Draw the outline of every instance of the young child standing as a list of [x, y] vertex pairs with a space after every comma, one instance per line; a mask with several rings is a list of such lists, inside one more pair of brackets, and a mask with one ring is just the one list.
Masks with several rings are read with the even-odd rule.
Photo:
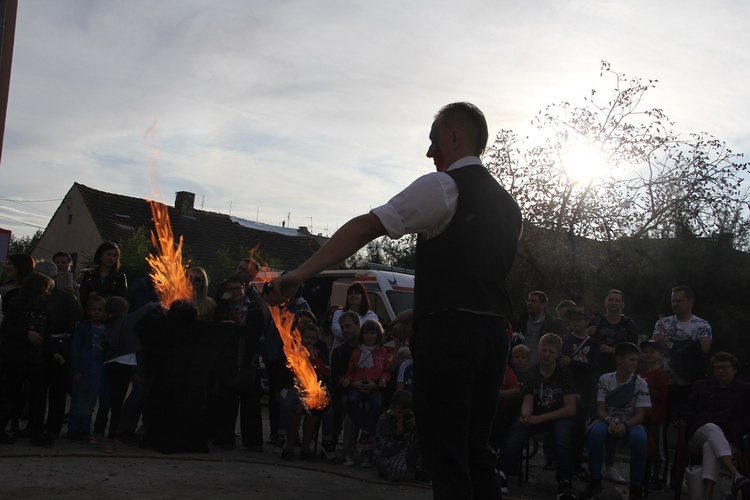
[[102, 339], [105, 329], [103, 322], [105, 315], [105, 309], [106, 299], [93, 292], [87, 301], [87, 320], [79, 324], [71, 338], [70, 367], [73, 378], [73, 385], [69, 415], [67, 438], [77, 442], [87, 442], [90, 436], [92, 412], [96, 404], [101, 384], [104, 356], [104, 350]]
[[655, 340], [648, 340], [640, 344], [646, 364], [646, 369], [641, 375], [648, 384], [652, 407], [651, 412], [648, 416], [646, 423], [651, 434], [654, 446], [652, 463], [651, 480], [648, 487], [650, 492], [658, 493], [664, 489], [662, 478], [666, 479], [666, 463], [665, 450], [660, 446], [663, 438], [662, 436], [667, 419], [667, 406], [669, 386], [668, 381], [668, 376], [662, 365], [665, 347]]
[[604, 374], [599, 379], [597, 398], [599, 420], [594, 423], [589, 434], [588, 453], [590, 481], [586, 490], [579, 496], [579, 500], [587, 500], [599, 497], [602, 491], [601, 483], [604, 448], [606, 442], [613, 440], [622, 441], [627, 440], [630, 451], [630, 481], [629, 500], [642, 500], [647, 451], [647, 435], [643, 425], [648, 409], [652, 406], [646, 381], [635, 374], [639, 363], [640, 351], [637, 345], [627, 342], [621, 342], [615, 346], [614, 354], [617, 371]]
[[[376, 424], [382, 411], [383, 391], [390, 377], [388, 353], [382, 345], [383, 341], [383, 329], [379, 322], [372, 320], [367, 320], [362, 324], [359, 334], [360, 345], [351, 355], [347, 373], [342, 382], [342, 386], [349, 389], [347, 404], [347, 412], [351, 419], [361, 430], [360, 439], [357, 446], [360, 451], [368, 451], [374, 448]], [[367, 412], [362, 408], [363, 401], [369, 404]]]
[[[320, 416], [305, 413], [297, 387], [291, 387], [287, 391], [283, 404], [279, 423], [278, 436], [286, 438], [281, 454], [282, 459], [293, 459], [298, 428], [304, 414], [304, 421], [300, 457], [304, 459], [314, 459], [314, 452], [310, 451], [311, 438], [322, 418], [323, 425], [323, 457], [330, 459], [335, 458], [335, 444], [332, 437], [333, 429], [333, 412], [330, 405], [325, 408]], [[320, 356], [320, 351], [315, 347], [319, 339], [320, 329], [313, 323], [306, 323], [299, 328], [302, 347], [308, 351], [310, 362], [319, 380], [324, 382], [330, 374], [330, 368]]]
[[[126, 299], [117, 296], [109, 298], [105, 306], [105, 321], [106, 327], [103, 337], [105, 352], [101, 386], [99, 394], [99, 406], [94, 424], [94, 433], [89, 442], [93, 444], [103, 444], [105, 452], [110, 453], [114, 451], [114, 441], [119, 423], [123, 404], [134, 369], [137, 364], [136, 355], [143, 348], [134, 329], [138, 322], [161, 305], [157, 302], [151, 302], [128, 315], [129, 305]], [[109, 418], [110, 410], [112, 415], [109, 424], [108, 441], [103, 437]]]

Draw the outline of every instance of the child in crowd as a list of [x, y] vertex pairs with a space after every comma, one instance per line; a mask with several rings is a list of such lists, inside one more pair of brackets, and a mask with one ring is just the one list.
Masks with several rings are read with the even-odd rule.
[[[99, 397], [99, 406], [94, 424], [94, 432], [89, 442], [93, 444], [102, 444], [105, 452], [110, 453], [114, 451], [114, 441], [117, 431], [124, 401], [134, 368], [137, 364], [136, 354], [142, 347], [135, 330], [137, 323], [161, 305], [157, 302], [148, 303], [129, 315], [129, 304], [125, 298], [115, 296], [110, 298], [105, 305], [105, 321], [106, 327], [103, 337], [105, 352], [101, 386]], [[104, 438], [110, 413], [108, 440]]]
[[400, 481], [415, 478], [418, 469], [419, 459], [416, 425], [411, 403], [411, 393], [400, 389], [394, 393], [390, 409], [384, 412], [379, 418], [377, 424], [375, 450], [373, 455], [375, 464], [381, 476], [391, 481]]
[[521, 392], [520, 385], [513, 371], [510, 367], [506, 367], [504, 379], [499, 392], [499, 397], [497, 410], [494, 417], [490, 435], [489, 444], [494, 449], [498, 449], [502, 447], [513, 423], [519, 415], [521, 403]]
[[[297, 430], [304, 414], [304, 419], [302, 441], [301, 458], [307, 460], [314, 458], [314, 452], [310, 450], [311, 440], [322, 418], [323, 424], [323, 454], [330, 459], [335, 458], [335, 444], [332, 437], [333, 429], [333, 412], [330, 405], [323, 411], [322, 415], [305, 414], [298, 390], [296, 386], [288, 388], [282, 408], [278, 432], [281, 438], [286, 438], [285, 445], [281, 453], [282, 459], [291, 459], [294, 455], [294, 448], [297, 436]], [[320, 352], [316, 345], [319, 340], [320, 330], [314, 323], [304, 323], [299, 329], [301, 340], [301, 348], [308, 350], [310, 362], [319, 380], [324, 382], [330, 374], [330, 368], [320, 356]]]
[[523, 385], [524, 376], [530, 365], [531, 356], [529, 347], [522, 344], [514, 346], [511, 352], [511, 363], [513, 371], [520, 385]]
[[408, 346], [403, 346], [397, 350], [397, 360], [399, 364], [397, 369], [395, 378], [396, 380], [396, 390], [404, 390], [411, 393], [412, 389], [413, 363], [410, 350]]
[[662, 434], [667, 421], [668, 381], [668, 376], [662, 365], [665, 347], [655, 340], [648, 340], [640, 344], [646, 365], [646, 369], [641, 375], [648, 385], [652, 408], [646, 420], [647, 427], [652, 437], [654, 446], [652, 463], [651, 480], [649, 484], [649, 491], [656, 493], [662, 491], [664, 487], [661, 478], [666, 478], [666, 463], [665, 450], [660, 446], [663, 438]]
[[576, 413], [576, 393], [572, 377], [568, 369], [557, 364], [562, 346], [562, 339], [554, 333], [547, 333], [540, 338], [538, 346], [539, 363], [527, 371], [522, 389], [523, 401], [519, 417], [513, 424], [506, 441], [499, 454], [498, 462], [503, 488], [503, 493], [507, 492], [507, 472], [516, 468], [521, 451], [529, 436], [541, 431], [549, 430], [554, 438], [559, 500], [576, 500], [572, 483], [573, 473], [573, 432], [575, 425], [574, 417]]
[[615, 346], [615, 354], [616, 371], [602, 375], [599, 379], [597, 398], [599, 420], [595, 421], [589, 433], [588, 452], [590, 480], [588, 487], [580, 496], [580, 500], [594, 499], [601, 495], [602, 489], [601, 485], [604, 444], [608, 441], [628, 441], [630, 450], [630, 481], [629, 500], [642, 500], [647, 451], [647, 434], [642, 424], [651, 405], [648, 386], [645, 380], [635, 375], [639, 362], [640, 352], [637, 345], [627, 342], [621, 342]]
[[[359, 334], [359, 347], [352, 353], [347, 373], [342, 382], [342, 386], [349, 389], [347, 403], [347, 412], [355, 424], [362, 430], [357, 447], [360, 451], [368, 451], [373, 449], [375, 440], [375, 429], [377, 421], [382, 411], [383, 391], [390, 377], [388, 354], [383, 345], [383, 329], [379, 322], [372, 320], [367, 320], [362, 324]], [[366, 412], [362, 407], [364, 401], [369, 405]]]
[[598, 369], [600, 357], [600, 342], [586, 334], [589, 324], [589, 317], [583, 307], [577, 306], [567, 307], [566, 315], [571, 332], [563, 337], [562, 353], [558, 363], [569, 368], [575, 384], [578, 402], [576, 416], [576, 426], [574, 440], [574, 470], [579, 477], [588, 480], [587, 474], [583, 466], [583, 451], [587, 419], [593, 416], [596, 397], [596, 389], [599, 376]]
[[79, 324], [74, 333], [71, 340], [70, 361], [70, 368], [73, 378], [73, 385], [69, 415], [67, 438], [77, 442], [88, 441], [91, 431], [91, 420], [93, 410], [96, 404], [101, 385], [104, 355], [104, 349], [102, 339], [105, 329], [104, 323], [106, 299], [96, 293], [92, 293], [87, 302], [87, 320]]

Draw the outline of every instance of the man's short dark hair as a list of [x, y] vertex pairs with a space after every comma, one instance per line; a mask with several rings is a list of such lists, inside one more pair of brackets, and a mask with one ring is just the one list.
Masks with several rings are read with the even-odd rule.
[[528, 294], [530, 296], [534, 296], [538, 298], [541, 303], [546, 304], [548, 303], [548, 298], [547, 296], [544, 292], [536, 290], [538, 291], [533, 291]]
[[638, 346], [632, 343], [628, 342], [622, 342], [617, 344], [616, 344], [614, 353], [615, 357], [620, 356], [624, 356], [630, 354], [636, 354], [640, 355], [640, 350]]
[[671, 293], [676, 293], [683, 292], [684, 295], [687, 300], [694, 300], [694, 293], [691, 287], [683, 285], [679, 285], [681, 286], [676, 286], [672, 289]]
[[480, 156], [484, 151], [486, 147], [488, 139], [488, 128], [486, 120], [483, 113], [473, 104], [466, 102], [456, 102], [447, 105], [440, 109], [435, 118], [439, 125], [447, 124], [462, 131], [472, 145], [476, 156]]

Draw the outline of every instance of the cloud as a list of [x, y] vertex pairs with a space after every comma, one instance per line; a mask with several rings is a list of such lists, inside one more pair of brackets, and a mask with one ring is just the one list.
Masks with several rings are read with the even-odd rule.
[[[556, 2], [512, 3], [477, 0], [461, 3], [420, 0], [409, 2], [288, 1], [284, 2], [175, 0], [114, 2], [37, 0], [19, 4], [10, 98], [0, 179], [0, 196], [33, 199], [61, 198], [74, 182], [135, 197], [152, 195], [147, 167], [158, 150], [157, 173], [164, 202], [172, 203], [174, 191], [193, 190], [206, 209], [227, 212], [261, 222], [278, 223], [291, 211], [291, 224], [336, 228], [352, 216], [380, 204], [433, 166], [425, 157], [430, 121], [441, 104], [468, 99], [485, 110], [493, 137], [502, 127], [525, 133], [535, 113], [551, 102], [582, 97], [597, 84], [600, 60], [610, 60], [617, 71], [661, 81], [647, 106], [664, 108], [681, 131], [705, 130], [727, 141], [736, 152], [750, 149], [741, 109], [748, 109], [748, 34], [742, 23], [750, 7], [734, 3], [731, 8], [702, 2]], [[28, 234], [32, 228], [13, 226], [17, 234]]]

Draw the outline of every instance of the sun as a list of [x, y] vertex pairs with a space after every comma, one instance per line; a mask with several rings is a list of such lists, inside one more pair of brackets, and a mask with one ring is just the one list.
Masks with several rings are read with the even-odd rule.
[[562, 154], [562, 165], [571, 182], [571, 183], [584, 184], [599, 176], [603, 175], [607, 168], [607, 156], [594, 144], [589, 144], [581, 142], [573, 142]]

